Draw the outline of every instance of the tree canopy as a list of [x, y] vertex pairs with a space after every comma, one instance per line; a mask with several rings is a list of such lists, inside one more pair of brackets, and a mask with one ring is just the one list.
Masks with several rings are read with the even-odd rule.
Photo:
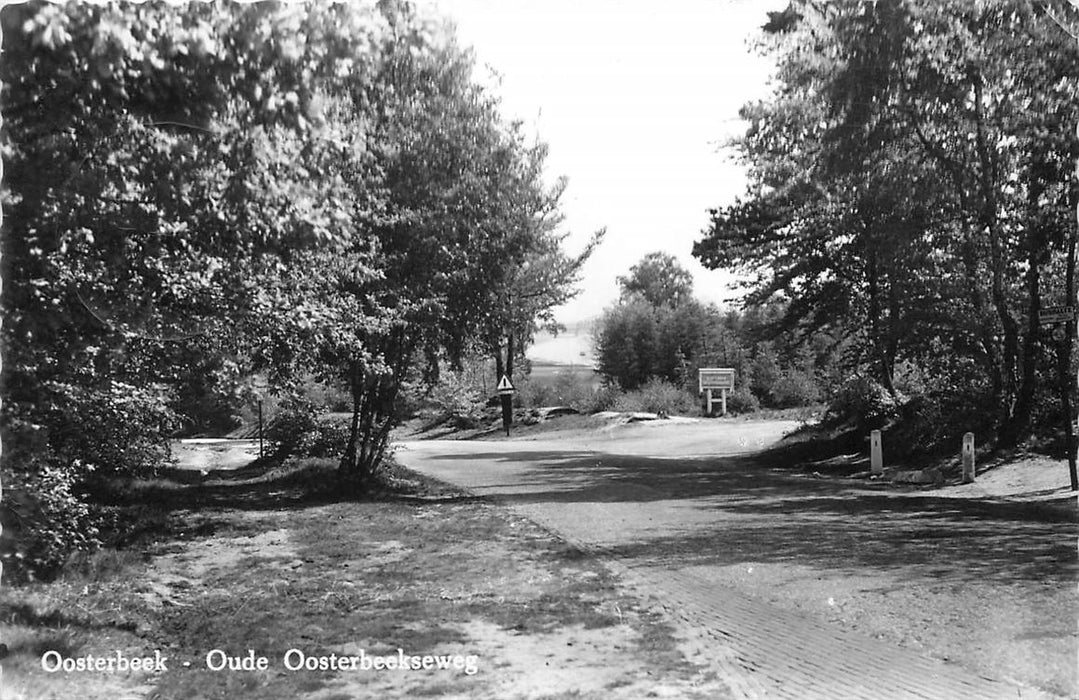
[[693, 298], [693, 275], [681, 265], [673, 255], [661, 252], [653, 252], [645, 256], [630, 268], [629, 275], [617, 277], [623, 300], [638, 298], [655, 307], [665, 306], [674, 307]]
[[563, 187], [544, 183], [545, 146], [527, 142], [519, 126], [502, 118], [498, 97], [472, 79], [473, 57], [456, 43], [451, 26], [406, 1], [348, 3], [30, 3], [4, 7], [3, 116], [3, 298], [5, 478], [17, 488], [39, 495], [59, 478], [74, 498], [93, 473], [152, 469], [165, 457], [164, 444], [192, 405], [193, 386], [226, 396], [257, 371], [282, 391], [298, 376], [311, 375], [348, 387], [354, 413], [342, 462], [342, 477], [363, 484], [380, 466], [402, 382], [489, 339], [494, 317], [526, 343], [535, 324], [550, 321], [549, 308], [569, 297], [587, 249], [575, 258], [564, 251], [557, 203]]
[[742, 108], [750, 128], [735, 144], [750, 170], [750, 188], [739, 202], [712, 212], [712, 223], [693, 251], [706, 267], [735, 267], [750, 274], [750, 302], [778, 298], [788, 301], [783, 327], [797, 334], [820, 328], [838, 329], [855, 340], [850, 362], [894, 392], [897, 365], [909, 360], [936, 379], [937, 392], [967, 397], [971, 406], [996, 406], [991, 422], [1004, 442], [1013, 442], [1028, 433], [1039, 395], [1055, 387], [1046, 340], [1037, 320], [1039, 308], [1066, 303], [1066, 269], [1073, 265], [1076, 185], [1071, 172], [1079, 150], [1076, 136], [1079, 47], [1057, 20], [1072, 10], [1064, 3], [946, 1], [929, 5], [905, 1], [820, 3], [798, 0], [769, 20], [760, 46], [777, 60], [776, 88], [771, 98]]

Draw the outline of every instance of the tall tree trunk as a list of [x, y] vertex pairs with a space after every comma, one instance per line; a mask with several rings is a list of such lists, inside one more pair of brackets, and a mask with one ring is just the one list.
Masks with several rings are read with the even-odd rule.
[[869, 257], [866, 270], [869, 293], [869, 306], [868, 310], [872, 351], [874, 358], [873, 366], [877, 368], [875, 374], [878, 380], [890, 393], [894, 393], [894, 387], [892, 383], [892, 376], [886, 354], [883, 333], [882, 308], [881, 299], [879, 262], [875, 251], [869, 251]]
[[888, 313], [887, 336], [884, 349], [885, 365], [884, 371], [888, 374], [888, 389], [894, 392], [895, 366], [899, 351], [901, 334], [900, 327], [901, 312], [899, 295], [893, 280], [888, 286]]
[[362, 385], [362, 372], [357, 362], [351, 362], [349, 369], [349, 380], [352, 411], [350, 422], [349, 437], [345, 449], [338, 466], [338, 475], [341, 480], [348, 480], [355, 471], [357, 463], [357, 454], [359, 438], [359, 429], [361, 406], [363, 398]]
[[1029, 299], [1028, 306], [1028, 322], [1020, 366], [1020, 380], [1014, 409], [1002, 431], [1001, 440], [1006, 445], [1014, 445], [1023, 439], [1028, 432], [1036, 388], [1036, 369], [1040, 335], [1040, 326], [1038, 315], [1041, 307], [1040, 298], [1040, 257], [1039, 245], [1034, 232], [1030, 231], [1028, 235], [1028, 246], [1026, 282]]
[[971, 82], [974, 93], [974, 112], [976, 132], [976, 146], [979, 165], [979, 187], [980, 191], [979, 222], [989, 236], [991, 275], [991, 297], [1003, 334], [1003, 356], [1000, 368], [1001, 377], [1000, 416], [998, 423], [998, 437], [1006, 438], [1014, 409], [1017, 382], [1016, 367], [1019, 356], [1019, 327], [1008, 307], [1004, 281], [1006, 263], [995, 188], [996, 179], [996, 161], [989, 148], [983, 111], [984, 87], [980, 74], [975, 69], [971, 74]]
[[[991, 384], [992, 395], [1000, 399], [1003, 394], [1002, 372], [998, 349], [984, 293], [981, 288], [981, 277], [979, 267], [979, 258], [975, 238], [977, 234], [974, 230], [968, 230], [960, 248], [967, 288], [967, 298], [973, 310], [976, 323], [974, 330], [976, 359], [982, 367]], [[945, 149], [928, 137], [921, 125], [919, 111], [913, 108], [907, 114], [924, 149], [950, 177], [962, 212], [972, 212], [971, 195], [972, 183], [968, 184], [969, 171], [947, 153]]]
[[515, 339], [513, 331], [511, 329], [507, 335], [506, 373], [512, 383], [513, 379], [515, 350]]
[[[1074, 314], [1067, 321], [1064, 349], [1058, 351], [1058, 366], [1062, 408], [1065, 425], [1065, 444], [1069, 466], [1070, 485], [1073, 491], [1079, 491], [1079, 474], [1077, 474], [1077, 440], [1074, 429], [1074, 424], [1076, 417], [1072, 404], [1073, 383], [1077, 378], [1071, 373], [1072, 356], [1076, 332], [1076, 320]], [[1075, 165], [1075, 177], [1071, 190], [1076, 216], [1067, 247], [1066, 284], [1066, 305], [1076, 305], [1079, 301], [1076, 297], [1075, 279], [1077, 238], [1079, 238], [1079, 158]], [[1076, 124], [1076, 137], [1079, 138], [1079, 124]]]

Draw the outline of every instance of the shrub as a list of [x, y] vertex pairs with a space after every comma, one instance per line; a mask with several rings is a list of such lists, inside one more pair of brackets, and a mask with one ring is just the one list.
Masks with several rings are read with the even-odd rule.
[[772, 391], [775, 384], [781, 380], [782, 372], [778, 358], [770, 343], [761, 343], [757, 355], [752, 362], [749, 369], [749, 378], [750, 388], [757, 397], [767, 403], [772, 400]]
[[982, 408], [992, 402], [987, 395], [972, 387], [965, 389], [953, 387], [949, 392], [937, 391], [913, 396], [899, 407], [896, 423], [889, 430], [890, 444], [894, 444], [898, 453], [904, 456], [919, 456], [942, 452], [958, 452], [963, 433], [970, 431], [975, 433], [976, 439], [985, 440], [995, 434], [995, 415], [993, 411], [986, 411]]
[[730, 413], [739, 414], [757, 412], [760, 408], [760, 404], [758, 398], [745, 386], [736, 388], [727, 395], [727, 408]]
[[878, 428], [897, 415], [900, 401], [878, 382], [870, 378], [860, 376], [848, 380], [841, 385], [829, 404], [825, 418], [827, 422], [839, 424], [853, 421], [860, 429]]
[[583, 413], [592, 413], [606, 409], [615, 401], [611, 390], [594, 387], [590, 378], [583, 377], [580, 373], [569, 370], [564, 370], [556, 373], [551, 380], [545, 381], [532, 376], [518, 383], [518, 402], [521, 407], [537, 408], [548, 406], [570, 406]]
[[169, 393], [160, 385], [135, 386], [111, 380], [93, 385], [52, 382], [42, 384], [39, 404], [13, 402], [3, 407], [4, 442], [2, 515], [4, 530], [0, 555], [10, 567], [4, 571], [18, 578], [50, 578], [73, 552], [97, 548], [103, 519], [100, 510], [93, 505], [93, 489], [102, 489], [110, 475], [149, 476], [169, 459], [168, 435], [180, 425], [169, 405]]
[[350, 412], [352, 408], [352, 400], [349, 392], [345, 389], [314, 380], [313, 378], [307, 377], [301, 383], [300, 390], [316, 407], [331, 412]]
[[804, 372], [793, 370], [784, 373], [772, 385], [769, 391], [772, 406], [779, 408], [786, 408], [812, 405], [820, 400], [820, 392], [813, 378]]
[[348, 432], [347, 426], [327, 420], [324, 411], [306, 399], [298, 397], [291, 397], [282, 402], [279, 413], [271, 420], [267, 430], [267, 436], [273, 446], [273, 450], [278, 457], [290, 456], [303, 457], [333, 457], [343, 455], [347, 444]]
[[571, 404], [575, 408], [585, 414], [592, 414], [613, 409], [617, 402], [624, 393], [616, 386], [602, 386], [594, 390], [587, 396], [583, 398], [579, 405], [575, 404]]
[[536, 408], [555, 405], [562, 405], [566, 402], [561, 401], [558, 390], [550, 384], [538, 382], [530, 378], [523, 381], [518, 381], [516, 386], [517, 392], [514, 396], [514, 405], [524, 408]]
[[169, 406], [167, 392], [162, 385], [137, 386], [112, 380], [103, 387], [88, 388], [67, 384], [58, 384], [51, 387], [55, 392], [55, 409], [49, 417], [49, 445], [61, 465], [80, 461], [99, 474], [113, 473], [134, 476], [148, 476], [169, 459], [168, 438], [180, 426], [180, 420]]
[[618, 411], [633, 412], [647, 412], [685, 415], [696, 413], [698, 409], [697, 401], [694, 396], [685, 390], [663, 379], [651, 378], [640, 388], [624, 393], [615, 400], [613, 408]]
[[73, 551], [94, 549], [100, 545], [99, 532], [102, 517], [90, 506], [80, 488], [87, 465], [76, 463], [64, 468], [39, 458], [30, 466], [4, 475], [4, 496], [2, 506], [3, 538], [0, 542], [0, 559], [4, 560], [4, 579], [23, 580], [38, 578], [47, 579], [55, 575]]
[[443, 372], [431, 393], [431, 401], [435, 406], [442, 420], [448, 420], [453, 427], [467, 429], [477, 427], [484, 421], [485, 415], [486, 399], [481, 390], [462, 373], [456, 372]]

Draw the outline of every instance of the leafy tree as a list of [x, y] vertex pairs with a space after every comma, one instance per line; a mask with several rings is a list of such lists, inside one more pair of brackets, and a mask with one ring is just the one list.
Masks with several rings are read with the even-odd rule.
[[665, 306], [676, 307], [682, 303], [691, 300], [693, 295], [693, 281], [692, 274], [679, 264], [674, 256], [661, 252], [655, 252], [647, 255], [631, 267], [629, 275], [617, 277], [623, 300], [638, 297], [655, 307]]
[[[161, 464], [182, 411], [209, 393], [224, 400], [248, 373], [263, 370], [280, 392], [310, 374], [349, 386], [354, 414], [343, 450], [342, 475], [362, 483], [376, 471], [384, 452], [398, 391], [420, 366], [479, 338], [493, 293], [482, 284], [497, 263], [543, 262], [551, 274], [499, 278], [556, 302], [562, 292], [550, 285], [573, 278], [578, 263], [560, 253], [561, 238], [547, 214], [556, 196], [541, 187], [542, 150], [525, 148], [515, 127], [500, 120], [496, 99], [471, 81], [472, 61], [442, 24], [402, 2], [279, 4], [29, 4], [2, 8], [6, 58], [0, 69], [4, 90], [4, 386], [5, 473], [39, 503], [46, 522], [66, 507], [77, 518], [91, 517], [83, 500], [90, 475], [107, 471], [135, 473]], [[60, 559], [64, 546], [84, 544], [65, 533], [61, 547], [43, 552], [40, 565]], [[550, 307], [542, 303], [517, 311], [519, 322]], [[49, 483], [72, 499], [43, 500]]]
[[[73, 501], [56, 501], [40, 512], [55, 520], [60, 507], [83, 519], [90, 512], [77, 503], [90, 476], [107, 471], [135, 472], [156, 466], [166, 457], [165, 439], [178, 425], [170, 407], [183, 407], [199, 366], [216, 366], [223, 381], [234, 381], [244, 370], [248, 333], [268, 314], [281, 316], [282, 307], [266, 308], [284, 268], [313, 251], [339, 248], [349, 239], [357, 187], [340, 162], [363, 163], [357, 126], [329, 95], [362, 92], [379, 59], [372, 48], [386, 27], [374, 6], [317, 5], [307, 6], [148, 3], [107, 5], [32, 3], [2, 8], [6, 55], [0, 73], [4, 86], [4, 297], [5, 473], [43, 504], [43, 486], [60, 480]], [[47, 569], [68, 545], [93, 540], [58, 534], [58, 545], [33, 563]]]
[[[266, 321], [260, 361], [284, 375], [313, 368], [327, 381], [339, 381], [349, 388], [353, 410], [339, 474], [349, 482], [364, 484], [378, 470], [394, 421], [403, 384], [421, 373], [432, 383], [443, 358], [459, 364], [463, 353], [477, 346], [496, 350], [502, 337], [522, 344], [530, 339], [534, 324], [565, 298], [586, 254], [573, 259], [561, 251], [564, 235], [556, 232], [558, 189], [549, 192], [542, 184], [543, 147], [526, 147], [517, 125], [502, 122], [496, 98], [472, 82], [472, 61], [441, 24], [417, 16], [409, 5], [384, 4], [381, 8], [390, 30], [381, 49], [386, 59], [373, 79], [376, 87], [343, 107], [344, 116], [366, 127], [364, 156], [347, 167], [369, 187], [353, 198], [350, 216], [356, 231], [344, 244], [313, 250], [282, 273], [275, 303], [304, 313]], [[368, 111], [349, 118], [349, 109]]]
[[655, 374], [659, 344], [659, 325], [655, 308], [643, 301], [630, 301], [607, 310], [597, 327], [596, 344], [598, 369], [608, 382], [616, 383], [621, 389], [632, 390], [643, 385]]
[[[1027, 432], [1045, 358], [1036, 311], [1047, 303], [1062, 303], [1063, 285], [1047, 285], [1044, 273], [1064, 259], [1071, 186], [1066, 183], [1079, 145], [1067, 126], [1075, 122], [1077, 46], [1050, 15], [1066, 11], [1062, 3], [1007, 2], [982, 5], [956, 1], [928, 5], [892, 0], [873, 4], [792, 2], [787, 11], [773, 16], [762, 44], [778, 58], [778, 88], [771, 99], [743, 109], [752, 126], [737, 144], [751, 168], [752, 182], [744, 200], [713, 213], [713, 225], [693, 251], [707, 267], [734, 266], [756, 273], [750, 300], [789, 299], [783, 326], [800, 335], [817, 328], [852, 337], [850, 360], [894, 393], [896, 364], [909, 361], [947, 373], [938, 384], [951, 387], [960, 376], [984, 404], [1000, 407], [996, 422], [1001, 441], [1014, 442]], [[938, 360], [950, 354], [979, 368], [973, 376], [959, 363], [949, 370]]]
[[[556, 230], [562, 221], [558, 209], [560, 196], [565, 186], [564, 179], [552, 190], [545, 192], [540, 185], [541, 170], [536, 169], [531, 176], [532, 187], [544, 196], [539, 200], [531, 199], [533, 211], [526, 211], [520, 228], [528, 233], [522, 258], [516, 265], [507, 259], [499, 274], [489, 281], [490, 306], [484, 313], [480, 336], [484, 339], [486, 352], [495, 358], [495, 381], [505, 375], [513, 377], [516, 362], [523, 358], [537, 331], [544, 328], [556, 332], [561, 329], [554, 317], [553, 310], [576, 295], [581, 268], [602, 240], [605, 231], [597, 231], [581, 253], [573, 257], [565, 251], [563, 244], [569, 233]], [[541, 162], [544, 150], [530, 152], [531, 159], [539, 155]]]

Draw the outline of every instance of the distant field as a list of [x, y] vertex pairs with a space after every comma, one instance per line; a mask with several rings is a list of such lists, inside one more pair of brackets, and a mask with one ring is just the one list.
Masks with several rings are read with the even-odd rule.
[[593, 367], [594, 359], [592, 348], [592, 337], [589, 329], [578, 326], [556, 336], [549, 333], [538, 333], [534, 345], [527, 352], [528, 357], [535, 363], [558, 365], [567, 365]]
[[590, 364], [563, 365], [548, 363], [541, 363], [533, 361], [530, 380], [537, 383], [550, 384], [560, 377], [568, 374], [573, 376], [575, 383], [582, 385], [587, 385], [594, 389], [599, 387], [601, 383], [599, 375], [595, 372]]

